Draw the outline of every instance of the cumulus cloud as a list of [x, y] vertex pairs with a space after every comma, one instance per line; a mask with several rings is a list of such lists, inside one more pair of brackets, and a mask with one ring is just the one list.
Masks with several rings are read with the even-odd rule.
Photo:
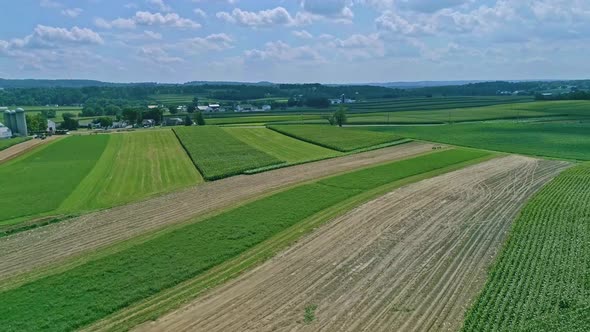
[[84, 11], [80, 8], [69, 8], [67, 9], [63, 9], [61, 12], [62, 15], [67, 16], [73, 18], [77, 17]]
[[359, 34], [354, 34], [347, 38], [343, 39], [337, 38], [329, 42], [329, 46], [333, 48], [340, 49], [342, 54], [348, 58], [369, 58], [377, 56], [385, 56], [385, 44], [380, 38], [378, 34], [371, 34], [367, 35]]
[[264, 49], [256, 49], [246, 50], [244, 54], [247, 60], [266, 61], [295, 62], [304, 62], [313, 63], [324, 62], [325, 60], [318, 52], [309, 46], [293, 47], [279, 40], [279, 41], [266, 43]]
[[158, 40], [162, 39], [162, 34], [148, 30], [144, 30], [144, 34], [149, 38]]
[[295, 30], [297, 31], [292, 31], [292, 34], [297, 37], [303, 39], [312, 39], [313, 37], [313, 35], [307, 31], [305, 30]]
[[145, 47], [141, 47], [138, 51], [138, 55], [144, 60], [158, 64], [163, 65], [185, 62], [182, 58], [169, 55], [165, 50], [160, 47], [154, 46], [147, 46]]
[[203, 10], [199, 8], [195, 8], [193, 11], [197, 17], [204, 18], [208, 17], [207, 16], [207, 13]]
[[243, 10], [239, 8], [234, 8], [232, 12], [219, 12], [216, 14], [217, 18], [227, 22], [249, 27], [264, 27], [280, 25], [284, 25], [289, 26], [298, 24], [298, 18], [293, 16], [283, 7], [276, 7], [276, 8], [255, 12]]
[[301, 3], [303, 10], [309, 13], [320, 16], [334, 18], [340, 18], [348, 20], [352, 19], [354, 16], [352, 9], [351, 11], [352, 2], [349, 0], [302, 0]]
[[188, 52], [194, 54], [202, 53], [205, 51], [219, 51], [231, 48], [233, 47], [233, 39], [228, 35], [224, 33], [219, 33], [217, 34], [211, 34], [205, 37], [196, 37], [187, 39], [178, 44], [179, 47]]
[[76, 26], [70, 29], [65, 28], [53, 27], [41, 25], [37, 25], [32, 34], [29, 35], [21, 39], [14, 39], [10, 41], [4, 41], [3, 44], [5, 49], [12, 48], [41, 48], [54, 47], [61, 44], [103, 44], [104, 41], [100, 35], [92, 30], [87, 28], [80, 28]]
[[181, 17], [176, 13], [169, 13], [163, 14], [158, 12], [154, 13], [143, 11], [138, 11], [132, 18], [120, 18], [110, 21], [100, 18], [95, 19], [95, 25], [102, 28], [113, 28], [130, 29], [135, 28], [138, 26], [159, 26], [179, 28], [199, 28], [201, 25], [189, 19]]
[[168, 12], [172, 11], [172, 8], [163, 1], [165, 0], [147, 0], [148, 5], [149, 4], [156, 9], [162, 12]]
[[46, 8], [57, 8], [62, 7], [62, 4], [59, 2], [51, 0], [41, 0], [40, 2], [40, 6]]

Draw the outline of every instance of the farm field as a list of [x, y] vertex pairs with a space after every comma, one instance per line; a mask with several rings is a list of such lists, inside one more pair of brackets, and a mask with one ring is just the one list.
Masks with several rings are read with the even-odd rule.
[[110, 207], [136, 201], [157, 194], [161, 194], [200, 183], [203, 179], [194, 166], [178, 142], [171, 130], [118, 134], [110, 135], [109, 143], [100, 159], [92, 170], [59, 208], [60, 212], [82, 211]]
[[567, 159], [590, 160], [590, 141], [587, 136], [590, 131], [590, 122], [534, 122], [524, 123], [497, 123], [463, 124], [434, 126], [373, 127], [361, 129], [371, 131], [392, 133], [399, 136], [458, 145], [508, 152]]
[[[346, 177], [347, 187], [333, 186], [323, 180], [315, 183], [305, 184], [255, 201], [195, 223], [189, 224], [108, 256], [91, 261], [60, 273], [48, 276], [5, 291], [0, 294], [7, 309], [0, 318], [4, 326], [9, 326], [11, 330], [25, 330], [43, 327], [49, 330], [60, 330], [78, 328], [104, 317], [112, 312], [200, 274], [212, 267], [241, 253], [280, 232], [329, 207], [374, 188], [368, 188], [365, 182], [375, 176], [373, 168], [367, 168], [350, 174], [338, 175], [326, 181], [334, 181], [340, 176]], [[402, 162], [396, 162], [376, 167], [390, 169], [374, 184], [391, 182], [407, 176], [416, 175], [486, 156], [484, 152], [457, 149], [438, 152]], [[428, 168], [412, 167], [425, 163], [422, 159], [428, 159]], [[399, 170], [409, 168], [415, 172], [400, 174]]]
[[[154, 322], [147, 323], [136, 329], [142, 331], [175, 330], [240, 331], [245, 330], [268, 331], [276, 330], [355, 331], [362, 329], [373, 331], [389, 331], [393, 325], [402, 331], [457, 330], [461, 325], [465, 309], [481, 287], [486, 271], [519, 209], [533, 193], [567, 166], [565, 162], [541, 161], [524, 157], [510, 156], [482, 163], [403, 187], [363, 205], [332, 221], [259, 267]], [[363, 188], [367, 181], [355, 182], [351, 173], [349, 180], [341, 182]], [[314, 311], [315, 320], [305, 323], [304, 317], [310, 309]], [[330, 187], [339, 181], [330, 180]]]
[[305, 142], [276, 132], [266, 128], [223, 128], [223, 130], [252, 147], [265, 152], [282, 161], [289, 163], [298, 163], [323, 159], [336, 156], [341, 155], [339, 152], [316, 145]]
[[508, 240], [488, 278], [486, 286], [467, 316], [463, 331], [588, 331], [590, 327], [590, 231], [588, 220], [590, 213], [590, 164], [581, 164], [562, 173], [531, 199], [515, 222]]
[[12, 142], [8, 144], [5, 149], [0, 149], [0, 164], [12, 159], [13, 159], [38, 147], [53, 141], [57, 139], [64, 138], [59, 136], [52, 136], [43, 140], [39, 139], [19, 138], [15, 139], [11, 139]]
[[432, 151], [433, 144], [411, 142], [402, 145], [274, 170], [263, 173], [246, 176], [239, 176], [211, 182], [140, 202], [92, 213], [58, 223], [0, 238], [0, 279], [5, 286], [12, 284], [5, 279], [13, 278], [19, 283], [40, 277], [33, 270], [44, 270], [51, 266], [80, 258], [84, 261], [83, 255], [91, 253], [105, 247], [197, 217], [223, 209], [235, 204], [260, 197], [277, 190], [300, 183], [365, 167], [407, 158]]
[[282, 161], [260, 150], [253, 147], [234, 137], [219, 127], [213, 127], [178, 127], [173, 129], [184, 147], [199, 170], [205, 179], [210, 180], [214, 180], [243, 173], [245, 171], [283, 163]]
[[23, 142], [27, 141], [30, 138], [21, 137], [17, 137], [19, 138], [14, 138], [4, 139], [0, 140], [0, 151], [4, 150], [10, 147]]
[[0, 166], [0, 185], [3, 194], [0, 199], [0, 209], [2, 213], [0, 225], [11, 219], [45, 213], [55, 210], [70, 194], [93, 168], [100, 158], [108, 143], [109, 136], [77, 136], [56, 141], [32, 153], [13, 160]]
[[346, 152], [393, 142], [403, 138], [389, 133], [377, 133], [368, 131], [354, 130], [329, 126], [307, 125], [285, 125], [283, 126], [269, 126], [269, 128], [283, 134], [308, 142], [339, 151]]
[[206, 122], [209, 125], [221, 125], [244, 124], [261, 124], [281, 122], [307, 123], [320, 121], [327, 124], [327, 120], [322, 119], [321, 115], [306, 114], [300, 115], [277, 115], [275, 112], [267, 115], [250, 115], [228, 116], [219, 117], [221, 116], [208, 117], [210, 114], [205, 114]]

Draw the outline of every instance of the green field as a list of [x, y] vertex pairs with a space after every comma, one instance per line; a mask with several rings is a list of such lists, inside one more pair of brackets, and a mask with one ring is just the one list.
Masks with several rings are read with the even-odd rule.
[[169, 232], [137, 245], [59, 273], [33, 281], [20, 287], [0, 293], [4, 309], [0, 319], [0, 324], [8, 331], [39, 330], [59, 331], [77, 329], [100, 319], [131, 304], [199, 275], [211, 268], [240, 254], [286, 229], [321, 211], [374, 188], [406, 177], [440, 169], [486, 156], [485, 152], [458, 149], [439, 152], [361, 170], [293, 188], [258, 200], [206, 219]]
[[0, 222], [15, 218], [34, 215], [52, 211], [58, 208], [61, 203], [67, 198], [92, 169], [101, 156], [108, 143], [109, 136], [74, 136], [51, 143], [46, 146], [36, 150], [31, 154], [13, 160], [0, 166], [0, 188], [2, 188], [2, 195], [0, 199], [0, 210], [2, 214]]
[[282, 161], [289, 163], [298, 163], [323, 159], [340, 155], [342, 153], [316, 145], [301, 141], [265, 128], [223, 128], [223, 130], [252, 147], [265, 152]]
[[118, 134], [111, 135], [109, 142], [102, 156], [94, 168], [62, 205], [58, 209], [63, 212], [90, 210], [115, 206], [139, 200], [157, 194], [168, 192], [202, 182], [202, 178], [177, 140], [173, 132], [169, 130]]
[[369, 127], [361, 129], [391, 133], [405, 137], [445, 143], [507, 152], [559, 158], [583, 160], [590, 160], [590, 140], [588, 139], [590, 131], [590, 122], [565, 122], [525, 123], [487, 123], [432, 126]]
[[399, 136], [387, 133], [380, 133], [323, 125], [288, 125], [280, 126], [276, 125], [268, 128], [295, 138], [325, 147], [339, 151], [346, 152], [392, 142], [401, 139]]
[[18, 138], [2, 139], [0, 141], [0, 151], [8, 148], [14, 145], [21, 143], [30, 139], [29, 137], [16, 137]]
[[241, 141], [219, 127], [178, 127], [173, 129], [194, 163], [206, 180], [213, 180], [240, 174], [245, 171], [249, 170], [282, 163], [282, 161]]
[[474, 306], [467, 314], [464, 331], [590, 331], [590, 165], [584, 164], [565, 171], [546, 186], [530, 200], [514, 224], [510, 237], [489, 276], [486, 284]]
[[219, 125], [242, 124], [261, 124], [281, 122], [307, 123], [320, 121], [327, 124], [327, 120], [322, 119], [321, 115], [308, 114], [298, 115], [278, 115], [273, 113], [266, 115], [249, 115], [214, 117], [207, 117], [210, 115], [206, 115], [206, 123], [209, 125]]

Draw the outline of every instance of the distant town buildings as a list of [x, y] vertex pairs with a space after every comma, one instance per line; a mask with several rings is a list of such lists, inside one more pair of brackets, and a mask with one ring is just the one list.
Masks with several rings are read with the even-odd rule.
[[271, 111], [272, 107], [270, 105], [266, 105], [266, 104], [259, 107], [249, 104], [240, 104], [236, 106], [235, 112], [262, 112]]

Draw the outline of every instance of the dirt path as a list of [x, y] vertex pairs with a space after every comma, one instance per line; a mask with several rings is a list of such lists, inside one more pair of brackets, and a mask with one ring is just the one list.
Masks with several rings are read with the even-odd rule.
[[[569, 164], [563, 162], [538, 160], [517, 155], [497, 159], [403, 187], [368, 203], [325, 225], [273, 259], [188, 305], [156, 321], [139, 326], [138, 330], [161, 331], [410, 331], [455, 331], [460, 328], [464, 313], [485, 280], [488, 268], [501, 245], [514, 217], [529, 197]], [[315, 320], [308, 324], [304, 322], [305, 307], [316, 305]]]
[[434, 145], [414, 142], [403, 145], [332, 159], [285, 168], [249, 176], [238, 176], [204, 184], [185, 190], [137, 203], [98, 212], [0, 239], [0, 280], [43, 267], [143, 234], [219, 209], [229, 206], [290, 185], [370, 165], [404, 158], [431, 150]]
[[60, 136], [51, 136], [44, 140], [38, 139], [31, 139], [27, 141], [17, 144], [6, 149], [0, 151], [0, 164], [17, 157], [31, 150], [40, 145], [45, 144], [60, 138]]

